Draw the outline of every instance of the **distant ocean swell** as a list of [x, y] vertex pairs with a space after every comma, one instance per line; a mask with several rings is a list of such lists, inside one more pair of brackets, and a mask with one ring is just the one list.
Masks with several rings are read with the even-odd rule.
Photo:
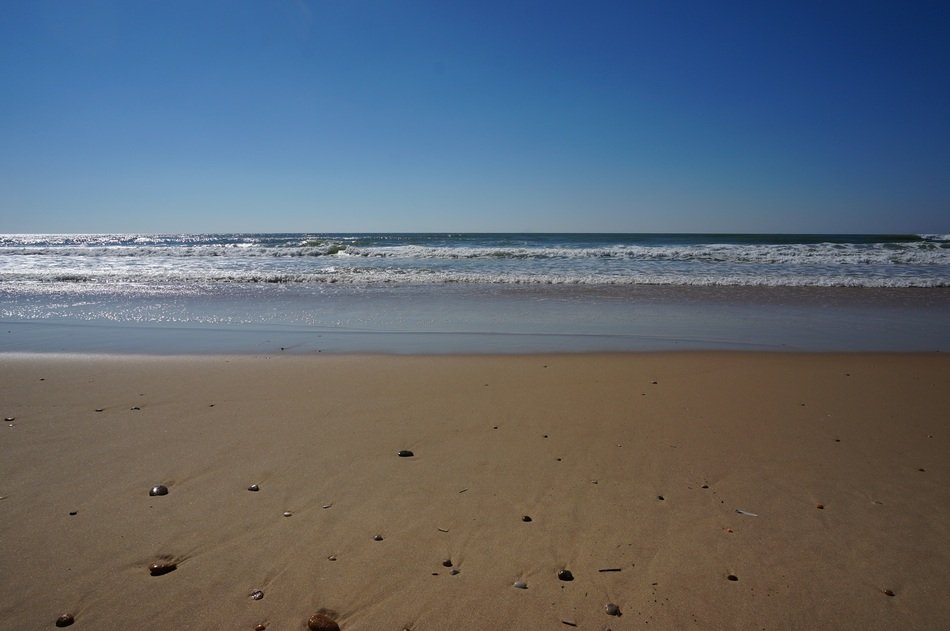
[[117, 289], [122, 285], [187, 285], [238, 283], [442, 284], [446, 283], [521, 284], [881, 287], [950, 287], [950, 235], [611, 235], [563, 234], [541, 235], [408, 234], [402, 235], [348, 234], [224, 234], [212, 235], [0, 235], [0, 284], [6, 291], [46, 284], [69, 284]]

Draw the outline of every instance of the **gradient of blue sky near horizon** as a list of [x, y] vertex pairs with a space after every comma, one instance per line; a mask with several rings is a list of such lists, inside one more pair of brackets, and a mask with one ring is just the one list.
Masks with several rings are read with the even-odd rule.
[[325, 0], [38, 1], [0, 3], [0, 232], [405, 231], [950, 232], [950, 4], [938, 2], [493, 1], [470, 2]]

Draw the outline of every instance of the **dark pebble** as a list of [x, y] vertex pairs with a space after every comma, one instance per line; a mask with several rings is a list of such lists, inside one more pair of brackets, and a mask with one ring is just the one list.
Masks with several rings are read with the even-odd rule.
[[663, 501], [665, 499], [664, 496], [660, 495], [658, 495], [657, 498], [658, 500]]
[[96, 407], [95, 412], [102, 412], [105, 410], [102, 408], [97, 408]]
[[400, 457], [413, 457], [414, 453], [410, 450], [401, 450], [396, 454]]
[[527, 584], [523, 581], [520, 581], [520, 580], [513, 583], [513, 587], [519, 589], [527, 589]]
[[562, 581], [573, 581], [574, 579], [573, 575], [570, 570], [564, 569], [560, 569], [557, 573], [558, 579]]
[[158, 563], [154, 563], [148, 567], [151, 576], [161, 576], [169, 573], [177, 569], [177, 564], [170, 562], [162, 562]]
[[71, 626], [75, 621], [73, 615], [69, 614], [63, 614], [56, 619], [55, 626], [60, 628], [65, 627]]
[[311, 616], [308, 620], [307, 627], [310, 631], [340, 631], [339, 625], [333, 620], [324, 614], [316, 613]]
[[727, 579], [731, 581], [737, 581], [739, 580], [737, 576], [732, 574], [731, 574], [727, 576]]
[[622, 615], [619, 606], [613, 603], [607, 603], [605, 606], [605, 610], [608, 615], [614, 616], [618, 616]]
[[78, 514], [77, 511], [70, 511], [69, 514], [71, 516], [76, 516]]
[[383, 540], [383, 536], [378, 534], [373, 536], [373, 540], [376, 541], [381, 541]]
[[11, 422], [15, 421], [15, 417], [5, 417], [5, 422]]
[[264, 596], [264, 592], [261, 590], [253, 590], [249, 595], [250, 598], [254, 600], [261, 600]]
[[138, 406], [134, 406], [130, 408], [133, 411], [138, 411], [142, 409]]
[[523, 522], [531, 522], [532, 520], [531, 516], [525, 515], [521, 518]]
[[254, 631], [266, 631], [266, 625], [262, 624], [259, 624], [254, 627]]
[[454, 568], [450, 571], [450, 575], [458, 575], [460, 572], [461, 571], [455, 568]]
[[892, 590], [888, 589], [885, 589], [881, 591], [886, 595], [890, 597], [894, 597], [896, 595], [895, 594]]
[[822, 510], [825, 508], [823, 504], [817, 504], [816, 507], [817, 509]]
[[157, 485], [152, 487], [148, 494], [151, 496], [163, 496], [168, 494], [168, 488], [163, 485]]
[[259, 485], [255, 484], [253, 484], [249, 486], [247, 490], [252, 492], [256, 492], [260, 490], [260, 489]]
[[450, 559], [446, 559], [442, 561], [442, 565], [445, 567], [452, 567], [453, 563]]
[[703, 484], [701, 488], [703, 489], [707, 489], [709, 488], [708, 484]]

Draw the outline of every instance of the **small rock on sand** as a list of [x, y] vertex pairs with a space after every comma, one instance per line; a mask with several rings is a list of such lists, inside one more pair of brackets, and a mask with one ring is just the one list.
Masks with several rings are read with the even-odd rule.
[[168, 488], [163, 485], [156, 485], [150, 489], [149, 494], [151, 496], [163, 496], [168, 494]]
[[55, 626], [58, 627], [67, 627], [72, 625], [75, 621], [73, 615], [69, 614], [63, 614], [56, 619]]
[[571, 571], [566, 569], [560, 569], [557, 573], [558, 579], [562, 581], [573, 581], [574, 579], [573, 575]]
[[247, 490], [253, 492], [257, 492], [261, 489], [260, 488], [258, 484], [251, 484], [248, 488]]
[[307, 628], [311, 631], [341, 631], [339, 626], [332, 618], [320, 613], [315, 613], [308, 619]]
[[620, 616], [621, 612], [619, 606], [611, 602], [605, 605], [605, 610], [608, 615], [615, 616]]
[[409, 457], [413, 457], [414, 455], [413, 451], [407, 450], [401, 450], [397, 452], [397, 455], [404, 458]]
[[170, 562], [157, 562], [149, 565], [149, 571], [151, 576], [161, 576], [169, 573], [177, 569], [177, 564]]
[[513, 587], [519, 589], [527, 589], [527, 585], [526, 582], [518, 580], [513, 583]]

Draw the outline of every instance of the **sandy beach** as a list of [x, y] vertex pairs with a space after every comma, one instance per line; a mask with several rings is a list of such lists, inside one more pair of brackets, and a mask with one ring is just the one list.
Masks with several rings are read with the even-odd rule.
[[[0, 552], [0, 617], [13, 629], [54, 629], [59, 615], [73, 615], [75, 629], [306, 629], [308, 616], [322, 610], [345, 630], [584, 629], [950, 629], [950, 420], [950, 358], [944, 354], [790, 354], [722, 352], [492, 356], [326, 356], [109, 357], [6, 354], [0, 360]], [[167, 564], [168, 573], [150, 576], [152, 564]], [[156, 485], [168, 487], [167, 496], [149, 496]]]

